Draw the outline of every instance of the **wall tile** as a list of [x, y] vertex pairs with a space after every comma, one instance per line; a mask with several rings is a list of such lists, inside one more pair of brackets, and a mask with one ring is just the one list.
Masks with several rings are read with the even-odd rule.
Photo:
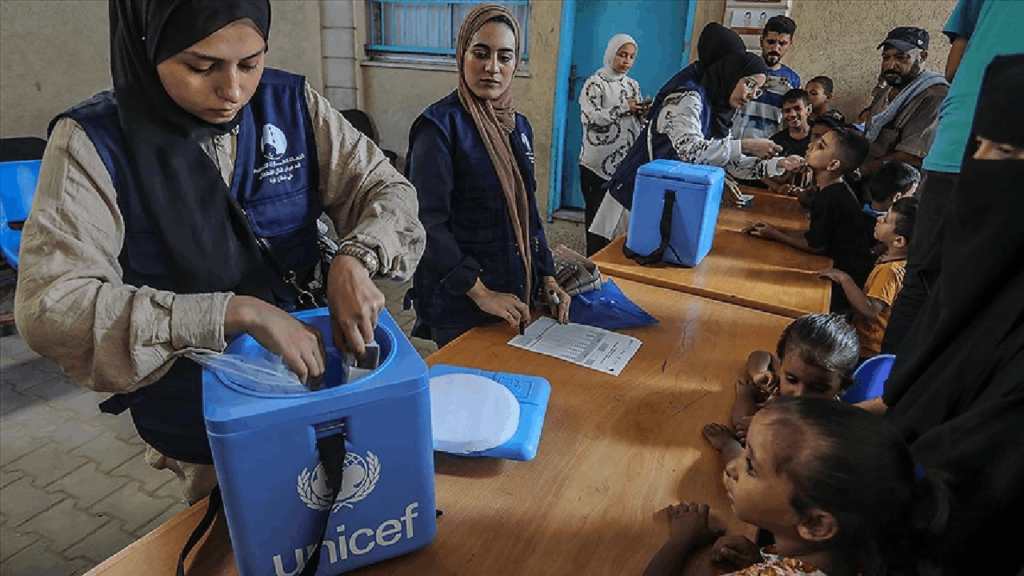
[[352, 58], [324, 58], [324, 68], [325, 76], [324, 83], [326, 87], [347, 88], [356, 88], [356, 61]]
[[354, 30], [341, 28], [325, 28], [321, 30], [323, 58], [354, 58]]
[[321, 0], [321, 12], [322, 26], [325, 28], [354, 28], [353, 7], [351, 0]]

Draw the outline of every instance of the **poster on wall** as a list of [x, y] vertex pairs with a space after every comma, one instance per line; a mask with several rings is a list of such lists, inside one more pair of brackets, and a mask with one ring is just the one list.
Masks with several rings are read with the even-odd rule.
[[790, 0], [728, 0], [726, 6], [725, 23], [742, 38], [748, 50], [759, 51], [759, 42], [762, 31], [769, 18], [778, 15], [790, 16]]

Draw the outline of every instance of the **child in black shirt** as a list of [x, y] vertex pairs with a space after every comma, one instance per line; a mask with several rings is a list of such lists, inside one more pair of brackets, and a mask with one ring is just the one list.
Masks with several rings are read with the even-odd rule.
[[[752, 235], [783, 243], [806, 252], [825, 255], [833, 259], [835, 267], [847, 273], [861, 286], [865, 282], [873, 266], [874, 259], [871, 253], [871, 231], [866, 228], [858, 198], [843, 179], [844, 175], [857, 168], [866, 156], [869, 144], [858, 131], [843, 126], [827, 133], [813, 143], [806, 156], [807, 165], [813, 170], [815, 183], [818, 190], [812, 201], [810, 229], [806, 233], [780, 230], [769, 224], [759, 221], [752, 223], [743, 231]], [[833, 290], [831, 311], [843, 313], [850, 310], [850, 306], [842, 290]]]
[[[780, 155], [785, 156], [795, 155], [804, 157], [811, 139], [811, 128], [809, 124], [809, 116], [811, 108], [806, 91], [798, 88], [787, 91], [782, 98], [783, 128], [769, 138], [783, 148]], [[762, 179], [763, 183], [774, 193], [782, 193], [793, 185], [800, 186], [806, 185], [804, 178], [804, 170], [802, 167], [799, 171], [786, 173], [780, 176]]]

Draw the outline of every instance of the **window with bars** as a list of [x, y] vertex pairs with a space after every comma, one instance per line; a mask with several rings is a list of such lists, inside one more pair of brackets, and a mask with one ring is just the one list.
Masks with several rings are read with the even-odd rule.
[[[423, 59], [454, 62], [456, 42], [459, 30], [466, 15], [478, 4], [485, 0], [367, 0], [368, 32], [366, 50], [370, 57], [376, 59]], [[522, 28], [523, 40], [523, 61], [528, 59], [529, 0], [486, 0], [492, 3], [503, 3], [514, 13]]]

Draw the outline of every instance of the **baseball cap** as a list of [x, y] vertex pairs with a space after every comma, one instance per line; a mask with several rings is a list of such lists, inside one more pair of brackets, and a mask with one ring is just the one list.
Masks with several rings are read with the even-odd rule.
[[833, 128], [841, 127], [846, 125], [846, 120], [844, 115], [838, 110], [834, 109], [830, 109], [812, 121], [811, 125], [821, 122], [828, 124]]
[[878, 45], [879, 49], [886, 45], [890, 45], [904, 52], [916, 49], [927, 50], [929, 45], [929, 35], [926, 30], [916, 27], [898, 27], [891, 30], [884, 41]]

